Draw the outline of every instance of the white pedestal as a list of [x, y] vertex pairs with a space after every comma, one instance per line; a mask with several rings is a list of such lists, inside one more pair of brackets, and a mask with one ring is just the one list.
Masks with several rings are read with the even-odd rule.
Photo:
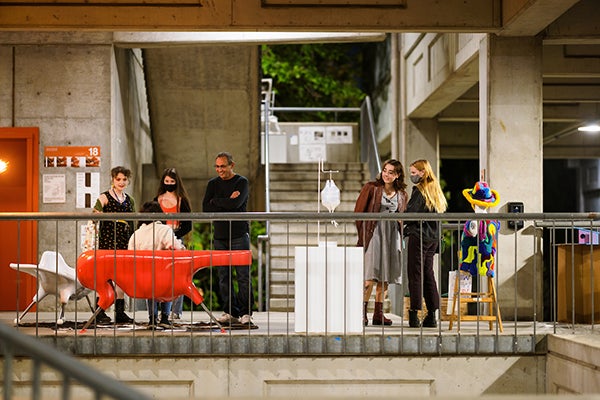
[[338, 247], [334, 245], [323, 245], [316, 247], [295, 247], [295, 331], [313, 333], [335, 332], [344, 333], [361, 333], [363, 328], [362, 322], [363, 272], [363, 247]]

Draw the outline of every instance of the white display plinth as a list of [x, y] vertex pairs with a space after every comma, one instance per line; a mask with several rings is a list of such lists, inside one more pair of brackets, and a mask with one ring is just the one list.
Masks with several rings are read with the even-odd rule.
[[353, 333], [362, 333], [363, 277], [363, 247], [338, 247], [334, 244], [329, 243], [314, 247], [295, 247], [295, 332], [321, 333], [328, 332]]

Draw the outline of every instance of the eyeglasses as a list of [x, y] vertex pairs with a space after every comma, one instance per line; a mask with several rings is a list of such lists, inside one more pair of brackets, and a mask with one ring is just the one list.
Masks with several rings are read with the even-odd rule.
[[223, 169], [229, 166], [228, 164], [220, 165], [215, 164], [214, 167], [214, 168], [219, 169]]

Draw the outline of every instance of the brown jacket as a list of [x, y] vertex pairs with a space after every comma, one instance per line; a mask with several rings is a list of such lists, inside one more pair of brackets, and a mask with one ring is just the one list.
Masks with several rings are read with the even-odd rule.
[[[369, 212], [380, 213], [381, 199], [383, 194], [384, 186], [374, 181], [366, 183], [361, 190], [355, 205], [354, 212], [364, 213]], [[358, 232], [358, 236], [357, 247], [362, 246], [366, 252], [376, 226], [378, 221], [374, 220], [357, 220], [356, 224]], [[404, 212], [406, 209], [408, 196], [405, 190], [398, 191], [399, 201], [399, 206], [397, 212]], [[400, 232], [402, 228], [402, 222], [398, 221], [398, 228]]]

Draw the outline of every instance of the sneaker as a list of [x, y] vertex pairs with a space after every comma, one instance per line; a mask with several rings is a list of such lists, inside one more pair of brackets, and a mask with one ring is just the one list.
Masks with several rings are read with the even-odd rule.
[[181, 315], [177, 313], [171, 312], [170, 319], [173, 320], [181, 320]]
[[110, 317], [106, 314], [104, 310], [101, 309], [99, 313], [96, 317], [96, 323], [101, 324], [110, 324], [112, 321]]
[[160, 322], [159, 322], [158, 326], [165, 328], [171, 328], [172, 326], [171, 322], [166, 314], [161, 314]]
[[243, 325], [245, 325], [251, 328], [255, 327], [257, 326], [253, 323], [252, 318], [250, 315], [246, 314], [241, 317], [240, 322]]
[[217, 322], [218, 322], [223, 325], [228, 325], [239, 324], [240, 322], [239, 318], [234, 317], [227, 313], [223, 313], [218, 319], [217, 317]]

